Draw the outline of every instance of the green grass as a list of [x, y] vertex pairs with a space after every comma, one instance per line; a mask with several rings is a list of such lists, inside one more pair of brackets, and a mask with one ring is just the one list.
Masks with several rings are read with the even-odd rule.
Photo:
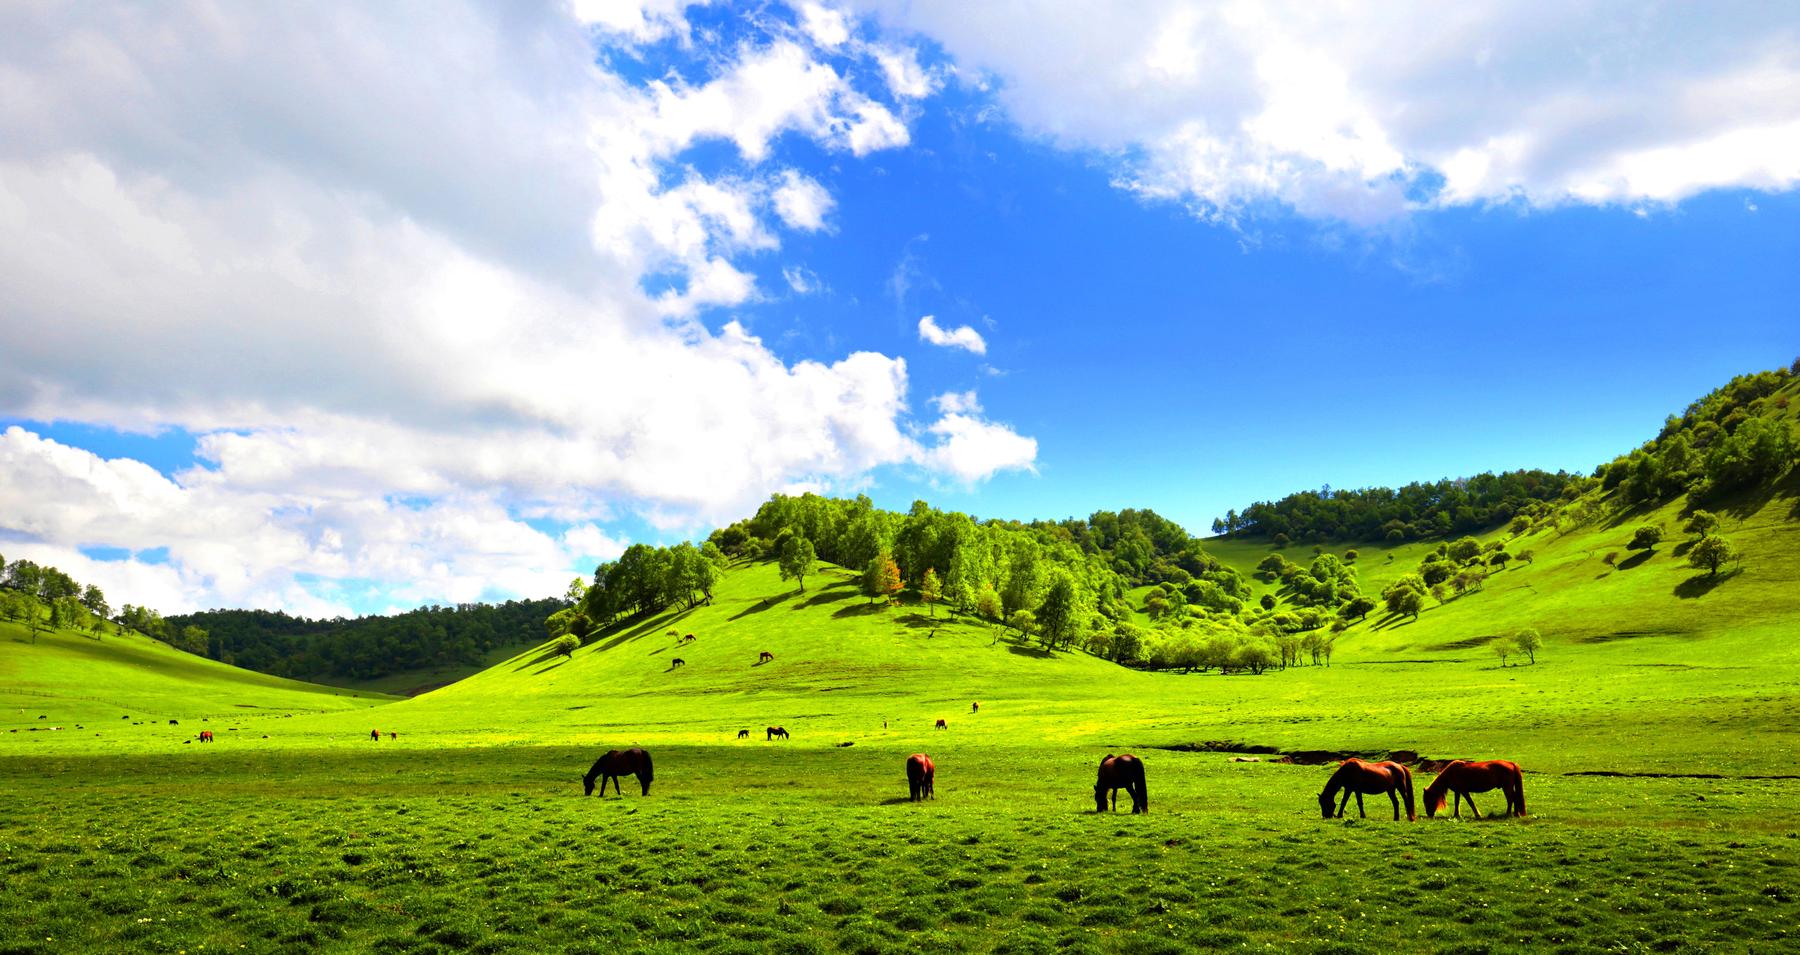
[[[1646, 560], [1612, 570], [1599, 561], [1647, 519], [1678, 527], [1672, 510], [1529, 542], [1539, 559], [1412, 621], [1371, 619], [1345, 635], [1333, 666], [1234, 676], [1132, 672], [1080, 654], [1044, 654], [971, 619], [868, 605], [843, 571], [821, 573], [797, 594], [766, 564], [734, 568], [710, 605], [615, 627], [566, 660], [535, 647], [442, 690], [387, 704], [225, 668], [157, 646], [60, 634], [31, 646], [0, 628], [0, 694], [14, 728], [30, 729], [26, 699], [59, 720], [111, 718], [104, 734], [0, 733], [0, 867], [16, 917], [0, 923], [0, 952], [90, 950], [782, 950], [1179, 951], [1242, 947], [1294, 950], [1560, 951], [1767, 950], [1794, 948], [1800, 851], [1800, 680], [1793, 495], [1786, 490], [1731, 513], [1724, 531], [1749, 554], [1739, 574], [1695, 594], [1673, 540]], [[1208, 739], [1315, 750], [1513, 758], [1525, 766], [1530, 818], [1392, 823], [1374, 801], [1369, 821], [1321, 822], [1315, 801], [1326, 767], [1233, 763], [1225, 754], [1161, 750]], [[578, 779], [599, 750], [636, 743], [654, 751], [659, 775], [650, 797], [582, 799]], [[1094, 816], [1089, 792], [1099, 756], [1129, 749], [1148, 761], [1152, 814]], [[119, 723], [117, 703], [149, 716], [229, 713], [240, 730], [207, 747], [180, 743], [188, 731]], [[1366, 590], [1411, 569], [1429, 545], [1357, 546]], [[1500, 667], [1485, 641], [1526, 624], [1547, 637], [1537, 665]], [[941, 767], [936, 803], [905, 805], [902, 760], [929, 751]], [[1232, 540], [1214, 548], [1222, 559], [1252, 567], [1268, 546]], [[765, 743], [768, 724], [786, 725], [794, 741]], [[372, 725], [401, 735], [373, 744]], [[699, 637], [677, 648], [667, 630]]]

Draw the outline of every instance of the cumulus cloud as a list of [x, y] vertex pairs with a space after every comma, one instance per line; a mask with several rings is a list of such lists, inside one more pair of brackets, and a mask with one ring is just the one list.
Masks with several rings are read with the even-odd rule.
[[806, 231], [818, 231], [826, 227], [826, 218], [835, 206], [833, 198], [819, 183], [793, 170], [786, 170], [772, 195], [772, 201], [778, 217], [791, 228]]
[[[680, 0], [625, 4], [247, 5], [102, 3], [0, 6], [0, 266], [0, 415], [151, 431], [173, 427], [196, 435], [199, 465], [169, 476], [12, 429], [0, 439], [0, 519], [9, 557], [32, 555], [167, 611], [228, 604], [340, 613], [349, 588], [372, 586], [396, 602], [549, 594], [624, 544], [598, 523], [626, 511], [678, 529], [733, 516], [775, 487], [855, 483], [880, 466], [933, 467], [908, 413], [905, 361], [869, 352], [789, 364], [735, 321], [713, 328], [694, 320], [702, 310], [753, 301], [760, 292], [739, 257], [779, 249], [783, 229], [823, 228], [832, 206], [822, 186], [763, 170], [776, 140], [795, 135], [851, 157], [907, 143], [906, 125], [838, 67], [782, 36], [749, 41], [643, 83], [608, 70], [594, 45], [695, 42]], [[682, 165], [683, 152], [703, 141], [734, 146], [737, 164], [708, 175]], [[81, 547], [167, 550], [168, 560], [89, 561]]]
[[920, 339], [936, 346], [964, 349], [975, 354], [985, 354], [987, 347], [985, 340], [975, 329], [966, 325], [947, 330], [938, 325], [934, 316], [928, 315], [921, 318], [918, 324]]
[[1145, 196], [1187, 203], [1206, 216], [1231, 217], [1260, 203], [1277, 202], [1308, 216], [1373, 225], [1421, 208], [1513, 201], [1535, 204], [1673, 202], [1717, 186], [1784, 190], [1800, 182], [1800, 44], [1791, 10], [1780, 4], [1737, 2], [1699, 6], [1647, 6], [1627, 0], [1545, 6], [1482, 0], [1454, 5], [1414, 2], [1381, 5], [1157, 1], [1110, 7], [1100, 16], [1091, 5], [1050, 0], [1011, 4], [969, 4], [945, 0], [858, 0], [854, 5], [896, 35], [924, 34], [942, 45], [962, 73], [993, 78], [999, 102], [1028, 133], [1109, 158], [1121, 186]]
[[979, 414], [983, 410], [975, 390], [971, 389], [963, 392], [948, 392], [937, 395], [931, 399], [932, 403], [941, 413], [948, 414], [960, 413], [971, 414]]
[[1037, 452], [1037, 440], [1019, 434], [1009, 427], [965, 413], [947, 413], [928, 430], [939, 437], [939, 443], [923, 453], [923, 461], [933, 469], [971, 483], [1008, 470], [1033, 470]]

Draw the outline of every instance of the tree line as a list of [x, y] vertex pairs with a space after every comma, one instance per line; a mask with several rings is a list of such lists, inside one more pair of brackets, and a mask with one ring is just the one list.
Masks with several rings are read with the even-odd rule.
[[279, 611], [222, 609], [168, 617], [165, 623], [184, 632], [192, 628], [202, 636], [197, 646], [182, 648], [231, 665], [280, 676], [319, 681], [372, 679], [411, 670], [445, 666], [478, 666], [491, 650], [541, 641], [544, 617], [567, 605], [559, 598], [512, 600], [497, 604], [465, 603], [452, 606], [429, 606], [391, 615], [371, 615], [352, 618], [309, 619]]
[[97, 585], [82, 585], [60, 569], [24, 559], [8, 562], [0, 555], [0, 617], [27, 625], [34, 643], [40, 632], [51, 629], [85, 630], [100, 639], [113, 612], [103, 592]]
[[1376, 487], [1351, 490], [1323, 489], [1293, 493], [1274, 502], [1256, 502], [1240, 511], [1233, 510], [1213, 522], [1213, 533], [1230, 536], [1260, 536], [1282, 545], [1290, 542], [1385, 541], [1393, 543], [1479, 532], [1523, 516], [1528, 519], [1552, 510], [1558, 502], [1572, 500], [1590, 485], [1589, 479], [1562, 471], [1522, 470], [1497, 473], [1484, 472], [1473, 477], [1410, 483], [1400, 488]]

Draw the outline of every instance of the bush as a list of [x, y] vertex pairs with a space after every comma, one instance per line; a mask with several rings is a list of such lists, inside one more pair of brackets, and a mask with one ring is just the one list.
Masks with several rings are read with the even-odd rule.
[[1633, 536], [1627, 545], [1628, 549], [1652, 551], [1656, 545], [1662, 540], [1663, 532], [1660, 526], [1652, 525], [1643, 525], [1636, 529]]

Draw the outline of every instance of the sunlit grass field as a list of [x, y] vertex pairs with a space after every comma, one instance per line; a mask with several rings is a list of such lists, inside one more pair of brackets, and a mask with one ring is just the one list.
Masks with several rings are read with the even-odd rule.
[[[1628, 567], [1602, 564], [1639, 520], [1533, 540], [1538, 559], [1409, 622], [1372, 617], [1343, 636], [1332, 666], [1233, 676], [1137, 672], [1080, 654], [1046, 654], [978, 621], [912, 605], [870, 605], [848, 574], [828, 567], [798, 592], [763, 563], [735, 567], [710, 605], [632, 622], [601, 634], [567, 660], [535, 647], [453, 686], [406, 701], [246, 674], [141, 640], [0, 630], [0, 862], [11, 916], [0, 924], [0, 951], [770, 950], [1179, 951], [1208, 948], [1320, 951], [1765, 951], [1795, 948], [1800, 911], [1800, 656], [1790, 500], [1776, 497], [1726, 522], [1749, 556], [1730, 578], [1694, 593], [1675, 538]], [[1369, 820], [1322, 821], [1315, 799], [1330, 767], [1241, 762], [1190, 747], [1211, 741], [1298, 751], [1515, 759], [1526, 768], [1527, 819], [1393, 822], [1384, 797], [1368, 801]], [[1090, 788], [1101, 755], [1134, 751], [1148, 763], [1151, 814], [1095, 816]], [[601, 751], [637, 744], [656, 756], [651, 794], [582, 798], [579, 777]], [[1365, 590], [1412, 568], [1426, 547], [1359, 547]], [[1485, 642], [1527, 624], [1547, 637], [1537, 665], [1502, 667]], [[935, 802], [906, 804], [903, 757], [923, 750], [940, 765]], [[1221, 558], [1252, 567], [1268, 544], [1219, 542]], [[792, 741], [766, 742], [767, 725], [785, 725]], [[208, 727], [217, 743], [188, 742]]]

